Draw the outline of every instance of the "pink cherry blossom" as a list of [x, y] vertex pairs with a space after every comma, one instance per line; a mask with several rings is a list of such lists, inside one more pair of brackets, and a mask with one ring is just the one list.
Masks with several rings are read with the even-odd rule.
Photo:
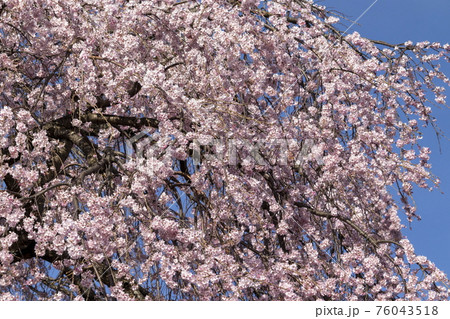
[[[436, 64], [449, 58], [450, 46], [427, 42], [393, 45], [369, 40], [356, 32], [345, 35], [337, 30], [339, 18], [309, 0], [267, 1], [264, 7], [257, 1], [204, 0], [200, 1], [66, 1], [7, 0], [0, 7], [0, 292], [2, 300], [448, 300], [448, 278], [427, 257], [415, 255], [414, 247], [402, 233], [401, 213], [410, 221], [420, 218], [412, 197], [413, 187], [434, 188], [439, 182], [431, 176], [430, 149], [421, 144], [421, 128], [435, 122], [428, 100], [445, 103], [444, 88], [433, 83], [450, 83]], [[392, 195], [393, 186], [401, 199], [397, 202]]]

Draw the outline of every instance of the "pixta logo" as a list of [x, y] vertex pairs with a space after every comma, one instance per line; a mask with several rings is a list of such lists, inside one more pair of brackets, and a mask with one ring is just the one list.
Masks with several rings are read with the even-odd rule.
[[[272, 139], [261, 141], [257, 141], [246, 139], [219, 139], [211, 137], [205, 137], [191, 140], [186, 150], [191, 155], [189, 156], [195, 166], [207, 162], [213, 164], [220, 163], [228, 165], [244, 165], [250, 163], [261, 166], [274, 165], [282, 166], [285, 165], [290, 165], [296, 168], [300, 168], [307, 162], [315, 162], [319, 165], [323, 165], [323, 149], [311, 139], [307, 139], [300, 141], [297, 139]], [[177, 143], [173, 137], [163, 136], [158, 132], [151, 133], [148, 131], [142, 131], [126, 141], [126, 152], [128, 161], [132, 161], [141, 166], [145, 166], [147, 170], [157, 165], [161, 157], [161, 148], [168, 147]]]

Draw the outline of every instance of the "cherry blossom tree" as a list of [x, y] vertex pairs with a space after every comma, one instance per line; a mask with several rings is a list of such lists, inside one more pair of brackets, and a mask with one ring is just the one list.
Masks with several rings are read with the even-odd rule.
[[41, 300], [448, 300], [448, 278], [429, 259], [415, 254], [413, 246], [402, 233], [402, 213], [410, 222], [418, 218], [412, 199], [412, 187], [434, 188], [439, 181], [430, 172], [429, 149], [419, 143], [423, 126], [436, 125], [431, 106], [445, 103], [444, 88], [450, 82], [439, 70], [439, 61], [449, 58], [450, 46], [430, 42], [393, 44], [367, 39], [356, 33], [339, 32], [339, 19], [310, 0], [263, 1], [255, 0], [76, 0], [1, 0], [0, 13], [0, 295], [2, 299]]

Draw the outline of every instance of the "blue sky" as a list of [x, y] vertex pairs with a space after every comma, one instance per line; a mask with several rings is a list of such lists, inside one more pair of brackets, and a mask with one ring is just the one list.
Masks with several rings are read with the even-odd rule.
[[[418, 208], [417, 212], [422, 217], [421, 221], [412, 222], [412, 230], [405, 230], [404, 233], [415, 246], [417, 254], [425, 255], [450, 276], [450, 134], [450, 109], [439, 109], [432, 107], [439, 126], [449, 138], [441, 137], [440, 142], [441, 150], [435, 132], [431, 129], [425, 129], [422, 144], [430, 147], [432, 152], [431, 156], [432, 170], [433, 174], [439, 177], [441, 181], [440, 190], [431, 192], [416, 188], [413, 195]], [[416, 42], [427, 40], [433, 42], [450, 43], [450, 0], [378, 0], [364, 16], [348, 32], [357, 31], [363, 36], [376, 40], [381, 40], [391, 43], [401, 43], [409, 40]], [[338, 11], [354, 21], [371, 5], [376, 1], [374, 0], [316, 0], [316, 3], [324, 5], [329, 9]], [[442, 63], [442, 71], [450, 77], [450, 65]], [[447, 88], [447, 104], [450, 105], [450, 89]], [[342, 31], [352, 23], [344, 21], [346, 26], [341, 27]]]

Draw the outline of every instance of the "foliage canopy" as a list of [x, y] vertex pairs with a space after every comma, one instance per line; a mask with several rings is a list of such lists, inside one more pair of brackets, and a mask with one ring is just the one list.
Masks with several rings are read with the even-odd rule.
[[[344, 34], [336, 28], [338, 19], [309, 0], [264, 1], [208, 0], [197, 1], [81, 0], [3, 0], [0, 10], [0, 293], [1, 299], [176, 300], [387, 300], [448, 299], [448, 279], [427, 257], [416, 255], [410, 242], [402, 235], [399, 214], [405, 213], [410, 220], [417, 217], [411, 199], [412, 185], [429, 188], [435, 185], [429, 170], [429, 149], [419, 144], [421, 126], [433, 124], [429, 98], [444, 105], [443, 88], [436, 84], [449, 81], [439, 70], [438, 60], [449, 57], [450, 46], [425, 42], [393, 45], [364, 38], [357, 33]], [[399, 192], [400, 203], [392, 199], [392, 188]]]

